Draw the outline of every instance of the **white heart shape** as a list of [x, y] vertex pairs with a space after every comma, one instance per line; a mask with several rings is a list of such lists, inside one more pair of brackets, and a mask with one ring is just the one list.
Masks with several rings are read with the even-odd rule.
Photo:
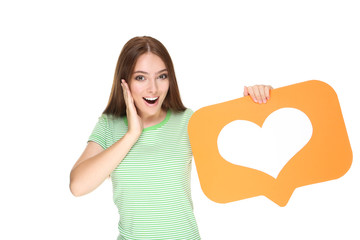
[[285, 165], [298, 151], [302, 149], [311, 138], [313, 130], [310, 119], [300, 110], [293, 108], [282, 108], [270, 114], [265, 121], [261, 128], [253, 122], [242, 120], [236, 120], [224, 126], [219, 135], [217, 141], [219, 152], [224, 159], [234, 164], [256, 169], [266, 173], [276, 178]]

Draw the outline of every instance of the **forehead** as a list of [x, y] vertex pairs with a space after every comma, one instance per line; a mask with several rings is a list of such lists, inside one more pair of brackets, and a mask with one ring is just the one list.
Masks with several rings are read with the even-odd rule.
[[157, 72], [161, 70], [166, 69], [166, 65], [165, 64], [160, 57], [152, 53], [147, 53], [140, 55], [135, 65], [134, 70], [135, 71], [144, 71], [150, 73]]

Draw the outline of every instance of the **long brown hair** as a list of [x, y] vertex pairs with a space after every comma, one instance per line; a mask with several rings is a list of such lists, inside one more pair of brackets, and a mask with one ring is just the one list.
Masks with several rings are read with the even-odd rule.
[[131, 76], [134, 70], [135, 65], [140, 55], [150, 52], [160, 57], [164, 63], [168, 72], [169, 84], [169, 89], [162, 105], [162, 109], [166, 110], [170, 109], [176, 112], [183, 111], [186, 109], [181, 100], [173, 65], [170, 55], [162, 43], [151, 37], [146, 36], [142, 37], [135, 37], [129, 40], [124, 46], [119, 56], [117, 63], [111, 92], [107, 106], [103, 113], [115, 116], [126, 116], [126, 106], [121, 85], [121, 79], [125, 79], [129, 85]]

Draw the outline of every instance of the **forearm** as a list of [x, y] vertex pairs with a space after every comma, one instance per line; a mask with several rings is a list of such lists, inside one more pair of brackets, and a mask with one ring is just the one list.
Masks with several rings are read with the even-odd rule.
[[105, 150], [94, 156], [82, 162], [73, 168], [70, 175], [70, 188], [72, 193], [76, 196], [81, 196], [86, 194], [92, 191], [98, 187], [111, 173], [121, 162], [136, 142], [139, 136], [127, 133], [120, 139], [111, 146]]

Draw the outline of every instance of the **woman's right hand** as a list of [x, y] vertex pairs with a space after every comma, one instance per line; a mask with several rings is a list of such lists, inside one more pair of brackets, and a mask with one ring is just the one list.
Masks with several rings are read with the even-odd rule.
[[70, 188], [73, 195], [80, 196], [89, 193], [95, 189], [108, 177], [127, 155], [130, 150], [137, 141], [142, 132], [143, 128], [142, 120], [138, 115], [133, 99], [128, 86], [123, 79], [121, 84], [123, 89], [126, 106], [126, 110], [128, 122], [128, 132], [121, 138], [105, 150], [98, 143], [90, 141], [83, 153], [75, 164], [70, 174]]
[[126, 105], [126, 111], [128, 123], [128, 133], [133, 134], [138, 138], [141, 134], [143, 130], [143, 124], [141, 119], [137, 112], [132, 95], [131, 94], [130, 90], [128, 85], [124, 79], [121, 80], [121, 84], [123, 91], [124, 97]]

